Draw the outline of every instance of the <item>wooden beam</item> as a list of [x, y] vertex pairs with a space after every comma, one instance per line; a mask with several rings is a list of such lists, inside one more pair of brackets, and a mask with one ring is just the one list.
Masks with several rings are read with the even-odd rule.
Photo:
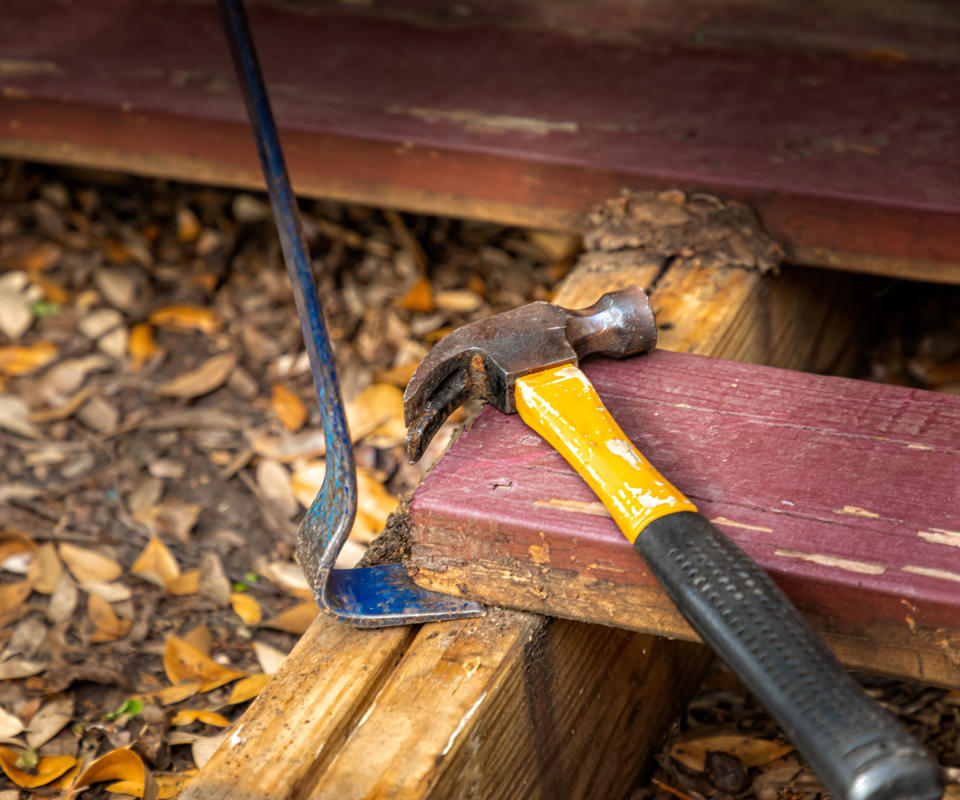
[[[657, 350], [643, 358], [590, 363], [584, 368], [624, 431], [717, 526], [744, 548], [831, 639], [854, 666], [955, 686], [960, 685], [960, 572], [957, 568], [960, 539], [960, 450], [957, 446], [960, 397]], [[696, 638], [586, 485], [548, 444], [531, 434], [521, 420], [487, 409], [439, 462], [414, 495], [410, 505], [414, 565], [421, 585], [502, 605], [674, 636]], [[877, 655], [892, 650], [911, 652], [911, 659], [878, 660]]]
[[[627, 190], [674, 187], [739, 197], [754, 207], [766, 229], [794, 258], [816, 265], [927, 280], [960, 282], [960, 155], [946, 144], [960, 137], [955, 107], [960, 104], [960, 39], [954, 5], [947, 0], [926, 2], [924, 15], [902, 4], [839, 3], [809, 11], [768, 0], [713, 4], [686, 0], [676, 3], [569, 3], [561, 10], [534, 4], [425, 3], [380, 7], [254, 4], [252, 22], [297, 190], [305, 194], [532, 226], [576, 228], [588, 207]], [[263, 186], [213, 2], [99, 0], [65, 5], [54, 0], [9, 0], [0, 33], [0, 154], [247, 187]]]

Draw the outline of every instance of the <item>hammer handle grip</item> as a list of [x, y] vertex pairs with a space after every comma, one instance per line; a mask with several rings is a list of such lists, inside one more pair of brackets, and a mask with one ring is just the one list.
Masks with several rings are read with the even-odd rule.
[[892, 716], [879, 707], [849, 675], [771, 579], [740, 548], [697, 512], [680, 512], [652, 520], [635, 541], [636, 550], [691, 625], [743, 681], [776, 720], [834, 797], [846, 800], [936, 800], [944, 792], [938, 765]]

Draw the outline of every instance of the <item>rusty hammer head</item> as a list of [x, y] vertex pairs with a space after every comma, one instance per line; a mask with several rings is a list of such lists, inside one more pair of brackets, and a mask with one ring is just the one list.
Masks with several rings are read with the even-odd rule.
[[418, 460], [433, 436], [450, 414], [467, 399], [483, 398], [504, 413], [516, 413], [514, 385], [517, 378], [538, 370], [578, 361], [587, 355], [598, 354], [620, 358], [648, 351], [655, 347], [657, 338], [654, 316], [645, 292], [637, 286], [603, 295], [594, 305], [582, 310], [570, 310], [545, 302], [536, 302], [462, 326], [442, 339], [418, 366], [404, 393], [404, 416], [408, 431], [407, 446], [410, 460]]

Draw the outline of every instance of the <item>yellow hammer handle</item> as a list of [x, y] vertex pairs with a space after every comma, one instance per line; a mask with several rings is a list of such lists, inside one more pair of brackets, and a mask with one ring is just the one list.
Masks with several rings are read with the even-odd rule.
[[659, 473], [628, 439], [604, 405], [589, 380], [577, 366], [570, 364], [531, 373], [516, 380], [515, 394], [517, 410], [523, 420], [562, 454], [590, 486], [609, 511], [626, 538], [633, 544], [647, 524], [663, 516], [682, 511], [697, 511], [696, 506]]

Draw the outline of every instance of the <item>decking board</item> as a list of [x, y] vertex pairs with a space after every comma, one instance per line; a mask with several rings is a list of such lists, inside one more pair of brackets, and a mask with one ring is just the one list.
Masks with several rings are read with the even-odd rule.
[[[940, 665], [939, 682], [960, 682], [960, 493], [960, 397], [745, 364], [659, 350], [628, 361], [597, 360], [585, 368], [616, 419], [639, 448], [726, 533], [771, 574], [802, 610], [833, 635], [927, 649], [946, 658]], [[669, 634], [692, 635], [588, 487], [552, 449], [518, 419], [487, 409], [441, 460], [414, 495], [409, 509], [414, 526], [413, 568], [424, 585], [516, 607]]]

